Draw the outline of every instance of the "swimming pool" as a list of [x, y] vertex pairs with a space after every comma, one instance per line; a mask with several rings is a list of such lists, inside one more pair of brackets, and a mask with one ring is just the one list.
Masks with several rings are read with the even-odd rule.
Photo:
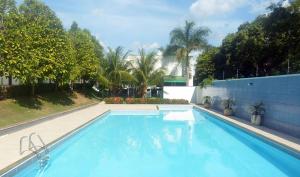
[[17, 177], [33, 177], [37, 176], [46, 177], [164, 177], [253, 177], [265, 177], [300, 176], [300, 159], [273, 145], [238, 128], [232, 126], [216, 118], [211, 114], [195, 109], [186, 108], [178, 110], [171, 110], [165, 109], [158, 111], [113, 111], [101, 117], [60, 143], [50, 151], [50, 162], [41, 170], [37, 161], [28, 164], [14, 174], [6, 174]]

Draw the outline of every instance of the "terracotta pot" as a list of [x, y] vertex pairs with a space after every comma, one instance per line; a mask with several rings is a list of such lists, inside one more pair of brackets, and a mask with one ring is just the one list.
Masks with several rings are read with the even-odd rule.
[[208, 103], [204, 103], [203, 107], [204, 105], [204, 108], [209, 109], [211, 105]]
[[257, 126], [261, 125], [261, 115], [252, 115], [251, 118], [251, 122], [253, 125], [257, 125]]
[[224, 109], [224, 115], [227, 116], [231, 116], [233, 114], [233, 110], [231, 109]]

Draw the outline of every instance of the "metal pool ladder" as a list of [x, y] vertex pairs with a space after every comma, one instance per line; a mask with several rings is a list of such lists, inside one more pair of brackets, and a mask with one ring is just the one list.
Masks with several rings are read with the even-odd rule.
[[[19, 150], [20, 155], [21, 155], [27, 151], [30, 151], [34, 153], [38, 160], [40, 167], [40, 168], [44, 168], [48, 163], [49, 159], [49, 151], [44, 142], [40, 136], [34, 132], [27, 136], [22, 136], [20, 139], [20, 152]], [[23, 149], [23, 142], [26, 140], [28, 140], [28, 147], [27, 149]], [[36, 137], [38, 141], [39, 139], [39, 144], [35, 144], [34, 140], [33, 142], [33, 137]]]

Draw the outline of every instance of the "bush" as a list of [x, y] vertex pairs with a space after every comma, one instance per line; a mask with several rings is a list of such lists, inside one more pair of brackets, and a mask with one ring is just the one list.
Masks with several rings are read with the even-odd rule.
[[[131, 97], [124, 99], [124, 103], [129, 104], [187, 104], [190, 103], [186, 100], [182, 99], [171, 99], [153, 98], [129, 98]], [[107, 104], [121, 104], [114, 101], [114, 96], [113, 98], [108, 98], [104, 99]], [[115, 97], [115, 98], [119, 98], [120, 97]], [[112, 103], [113, 102], [115, 103]]]
[[124, 100], [122, 99], [124, 98], [118, 97], [108, 97], [110, 98], [105, 98], [104, 101], [106, 104], [122, 104]]
[[128, 104], [132, 104], [136, 101], [134, 99], [136, 98], [134, 98], [129, 97], [125, 99], [125, 103]]

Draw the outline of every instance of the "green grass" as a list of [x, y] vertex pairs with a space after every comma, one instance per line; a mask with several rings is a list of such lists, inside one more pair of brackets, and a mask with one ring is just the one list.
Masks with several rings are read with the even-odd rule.
[[35, 97], [21, 97], [0, 101], [0, 128], [7, 127], [17, 123], [25, 122], [31, 120], [35, 119], [52, 114], [68, 110], [77, 107], [94, 103], [100, 101], [91, 95], [85, 95], [81, 93], [76, 92], [72, 93], [64, 92], [54, 92], [56, 93], [51, 93], [39, 95]]

